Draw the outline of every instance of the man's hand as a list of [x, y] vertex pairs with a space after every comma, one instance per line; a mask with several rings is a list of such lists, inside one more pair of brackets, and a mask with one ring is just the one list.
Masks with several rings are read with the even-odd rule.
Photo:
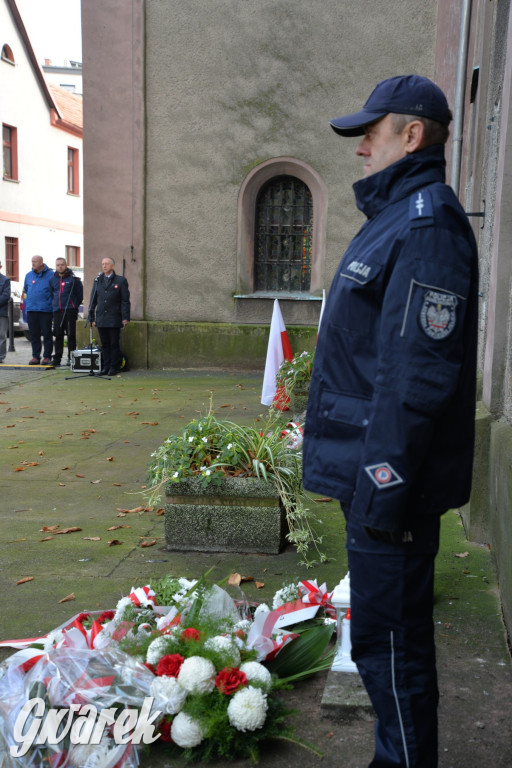
[[385, 530], [364, 526], [364, 529], [366, 533], [372, 540], [388, 544], [399, 545], [408, 540], [407, 535], [404, 531], [398, 530]]

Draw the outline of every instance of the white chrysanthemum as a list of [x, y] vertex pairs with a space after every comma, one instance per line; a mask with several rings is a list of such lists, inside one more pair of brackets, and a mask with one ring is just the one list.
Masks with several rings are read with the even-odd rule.
[[212, 650], [229, 658], [231, 665], [236, 667], [239, 665], [241, 660], [240, 653], [235, 643], [231, 637], [219, 635], [207, 640], [204, 646], [207, 649]]
[[62, 640], [64, 636], [64, 632], [62, 630], [58, 630], [50, 633], [44, 640], [44, 652], [48, 652]]
[[271, 674], [265, 666], [256, 661], [250, 661], [240, 665], [240, 671], [245, 673], [249, 682], [256, 681], [264, 685], [268, 689], [271, 685]]
[[270, 610], [269, 606], [264, 603], [260, 603], [256, 608], [254, 613], [254, 617], [262, 613], [268, 613], [271, 611]]
[[292, 583], [285, 586], [276, 592], [273, 599], [273, 610], [275, 610], [284, 604], [288, 602], [293, 602], [299, 598], [299, 585]]
[[233, 630], [234, 631], [241, 631], [245, 633], [246, 634], [248, 634], [252, 624], [250, 620], [247, 619], [243, 619], [234, 625]]
[[187, 714], [180, 712], [173, 720], [171, 728], [171, 738], [177, 745], [183, 748], [192, 748], [200, 744], [204, 737], [203, 731], [199, 723]]
[[266, 694], [260, 689], [250, 686], [236, 692], [229, 703], [227, 711], [230, 723], [238, 730], [243, 732], [256, 730], [262, 727], [265, 721], [268, 707]]
[[154, 702], [153, 706], [155, 710], [158, 710], [166, 714], [177, 714], [182, 708], [188, 693], [179, 683], [175, 677], [159, 676], [152, 681], [150, 688], [150, 695], [154, 697]]
[[211, 661], [205, 658], [197, 656], [193, 656], [186, 659], [181, 666], [177, 679], [180, 684], [187, 692], [196, 693], [207, 693], [212, 691], [215, 686], [215, 678], [216, 672], [215, 667]]
[[146, 661], [153, 665], [157, 665], [160, 660], [167, 652], [169, 645], [169, 638], [166, 636], [159, 636], [152, 641], [148, 647], [146, 655]]
[[122, 622], [124, 613], [127, 607], [133, 605], [132, 600], [128, 597], [122, 597], [118, 602], [116, 606], [115, 616], [113, 620], [116, 624]]
[[86, 744], [81, 744], [73, 745], [68, 753], [69, 765], [75, 768], [100, 768], [106, 764], [110, 764], [115, 750], [120, 756], [124, 750], [118, 746], [104, 733], [101, 738], [100, 743], [96, 745]]

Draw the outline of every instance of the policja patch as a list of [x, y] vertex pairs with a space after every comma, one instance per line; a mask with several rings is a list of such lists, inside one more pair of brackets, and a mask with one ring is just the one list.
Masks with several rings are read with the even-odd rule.
[[435, 340], [441, 340], [447, 337], [454, 329], [456, 322], [456, 309], [458, 301], [455, 295], [432, 290], [427, 290], [425, 293], [424, 301], [420, 311], [419, 320], [420, 324], [426, 335]]

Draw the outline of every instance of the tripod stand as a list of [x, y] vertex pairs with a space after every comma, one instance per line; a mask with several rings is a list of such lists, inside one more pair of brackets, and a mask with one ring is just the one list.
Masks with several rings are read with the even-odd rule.
[[[110, 380], [110, 377], [106, 376], [99, 376], [99, 373], [94, 372], [94, 364], [97, 360], [99, 370], [101, 370], [101, 357], [99, 353], [93, 349], [92, 327], [90, 326], [90, 342], [87, 348], [89, 351], [83, 355], [83, 359], [88, 361], [89, 373], [79, 374], [75, 376], [65, 377], [65, 380], [67, 380], [88, 377], [98, 377], [103, 380]], [[86, 321], [86, 327], [88, 322]]]

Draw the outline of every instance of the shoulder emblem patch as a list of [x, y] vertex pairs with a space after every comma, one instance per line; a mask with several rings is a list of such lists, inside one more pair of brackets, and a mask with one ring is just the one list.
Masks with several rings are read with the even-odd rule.
[[453, 330], [456, 324], [456, 309], [458, 301], [455, 295], [432, 290], [426, 290], [419, 317], [420, 325], [428, 337], [437, 340], [441, 340], [447, 337]]
[[404, 483], [403, 478], [392, 468], [390, 464], [386, 462], [372, 465], [364, 468], [366, 472], [376, 487], [381, 490], [395, 486]]

